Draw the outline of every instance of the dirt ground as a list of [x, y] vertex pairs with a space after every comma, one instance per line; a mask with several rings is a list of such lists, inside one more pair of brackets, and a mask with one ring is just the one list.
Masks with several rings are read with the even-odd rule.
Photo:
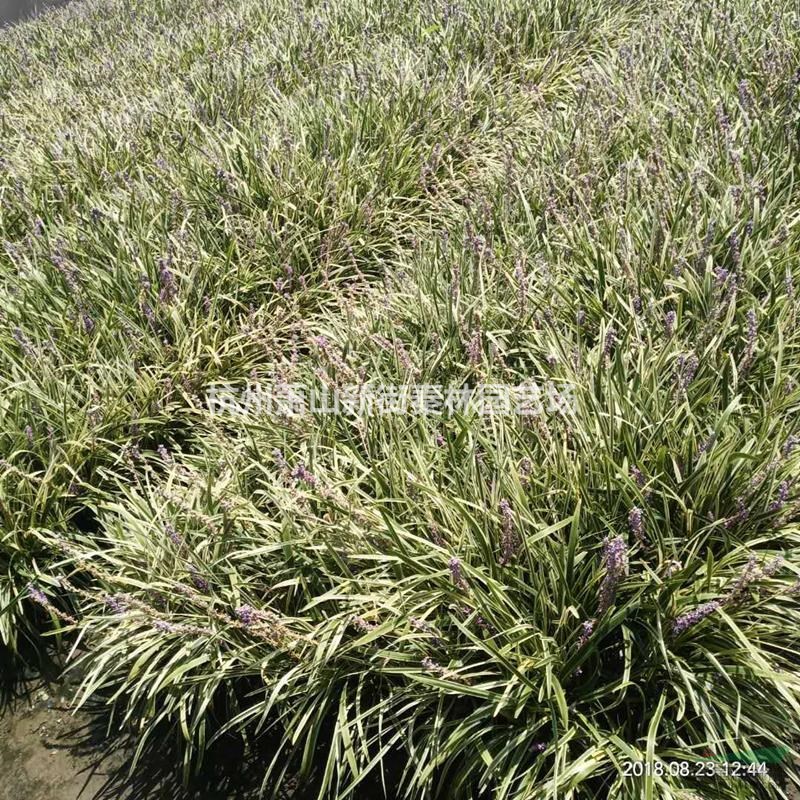
[[104, 796], [119, 768], [126, 761], [122, 752], [107, 754], [95, 739], [90, 718], [84, 713], [72, 714], [68, 700], [57, 687], [50, 687], [40, 683], [26, 686], [23, 694], [13, 699], [0, 715], [0, 800], [88, 800]]
[[[245, 757], [240, 746], [224, 748], [210, 755], [204, 768], [188, 789], [184, 786], [179, 775], [181, 759], [172, 741], [155, 741], [136, 769], [130, 769], [134, 745], [132, 739], [108, 734], [108, 713], [101, 707], [74, 712], [71, 703], [76, 685], [61, 681], [49, 682], [37, 677], [0, 692], [0, 800], [201, 800], [254, 800], [258, 797], [264, 766], [257, 757]], [[296, 789], [286, 796], [300, 800]]]
[[49, 8], [63, 5], [69, 0], [0, 0], [0, 28], [4, 25], [11, 24], [33, 16]]

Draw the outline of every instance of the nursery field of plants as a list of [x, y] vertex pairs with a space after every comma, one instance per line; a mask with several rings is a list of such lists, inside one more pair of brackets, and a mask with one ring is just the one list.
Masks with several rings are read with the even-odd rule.
[[134, 735], [133, 764], [169, 746], [176, 774], [189, 782], [221, 741], [257, 758], [264, 796], [349, 800], [605, 800], [743, 800], [793, 797], [800, 735], [800, 149], [800, 6], [788, 0], [80, 0], [0, 32], [0, 670], [11, 685], [49, 652], [71, 677], [75, 704], [106, 707], [109, 731]]

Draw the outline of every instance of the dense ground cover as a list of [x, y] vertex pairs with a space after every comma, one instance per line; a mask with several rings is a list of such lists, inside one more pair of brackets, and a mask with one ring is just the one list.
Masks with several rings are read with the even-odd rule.
[[[79, 698], [108, 697], [118, 722], [141, 731], [141, 746], [166, 735], [182, 741], [187, 776], [216, 736], [241, 736], [250, 748], [266, 741], [265, 789], [299, 781], [321, 797], [686, 798], [782, 798], [782, 769], [753, 778], [626, 774], [625, 761], [663, 762], [793, 743], [800, 724], [800, 538], [797, 525], [798, 297], [798, 10], [791, 2], [597, 2], [593, 0], [445, 2], [87, 0], [0, 34], [0, 416], [0, 641], [8, 656], [46, 632], [86, 673]], [[542, 415], [214, 415], [204, 399], [209, 384], [516, 384], [528, 380], [559, 385], [569, 401]]]

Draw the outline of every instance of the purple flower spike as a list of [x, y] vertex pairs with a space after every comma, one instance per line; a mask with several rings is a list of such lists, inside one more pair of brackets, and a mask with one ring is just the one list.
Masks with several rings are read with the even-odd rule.
[[462, 570], [460, 560], [454, 556], [449, 561], [449, 568], [453, 582], [460, 590], [467, 590], [468, 586]]
[[36, 356], [36, 352], [31, 342], [25, 334], [19, 327], [15, 327], [12, 333], [13, 337], [20, 347], [26, 357], [34, 360]]
[[749, 557], [741, 575], [734, 584], [733, 588], [723, 598], [725, 603], [735, 603], [739, 601], [743, 598], [751, 584], [760, 579], [763, 574], [761, 570], [758, 566], [757, 556], [753, 554]]
[[177, 547], [182, 546], [183, 542], [182, 538], [171, 523], [166, 523], [164, 526], [164, 530], [171, 542]]
[[480, 327], [474, 331], [474, 332], [467, 346], [467, 353], [469, 365], [474, 367], [480, 364], [482, 347], [482, 341]]
[[159, 287], [160, 285], [159, 297], [159, 301], [165, 304], [169, 304], [173, 300], [177, 293], [177, 287], [174, 275], [170, 268], [172, 263], [172, 257], [166, 259], [160, 259], [158, 265]]
[[604, 340], [602, 355], [604, 361], [608, 363], [617, 344], [618, 340], [616, 329], [612, 326], [607, 330]]
[[35, 602], [42, 606], [47, 608], [51, 605], [49, 600], [42, 590], [38, 588], [35, 584], [31, 583], [27, 586], [28, 594]]
[[737, 513], [724, 519], [724, 526], [726, 529], [730, 529], [741, 523], [745, 522], [750, 517], [750, 510], [747, 506], [743, 498], [737, 498], [736, 503], [737, 509]]
[[311, 487], [316, 486], [316, 478], [303, 464], [299, 464], [291, 473], [291, 477], [297, 481], [302, 481]]
[[751, 309], [747, 313], [747, 339], [744, 354], [739, 365], [739, 373], [746, 374], [749, 370], [753, 361], [755, 350], [758, 330], [757, 319], [755, 311]]
[[795, 448], [800, 441], [800, 437], [794, 435], [790, 435], [786, 440], [782, 448], [782, 454], [783, 458], [789, 458], [793, 452]]
[[351, 618], [351, 622], [360, 632], [369, 632], [377, 628], [377, 624], [369, 621], [362, 617], [356, 615]]
[[107, 596], [103, 599], [106, 604], [115, 614], [120, 615], [124, 614], [128, 610], [128, 606], [124, 598], [119, 595], [114, 595], [112, 596]]
[[677, 361], [677, 368], [676, 381], [679, 394], [684, 394], [694, 378], [699, 365], [699, 360], [695, 353], [692, 352], [687, 355], [680, 355]]
[[234, 613], [238, 620], [247, 626], [252, 625], [256, 619], [256, 613], [252, 606], [246, 604], [237, 608]]
[[422, 667], [427, 671], [436, 672], [442, 669], [434, 660], [429, 657], [424, 657], [421, 662]]
[[681, 615], [674, 620], [672, 628], [673, 635], [676, 636], [684, 632], [710, 615], [721, 607], [720, 601], [714, 600], [703, 604]]
[[645, 534], [642, 509], [638, 507], [633, 507], [630, 511], [628, 517], [628, 521], [631, 532], [641, 544], [645, 544], [646, 540]]
[[666, 313], [664, 320], [664, 326], [665, 336], [668, 338], [672, 337], [675, 329], [675, 325], [677, 320], [677, 313], [673, 310]]
[[189, 565], [188, 568], [194, 585], [199, 591], [206, 592], [209, 590], [209, 583], [199, 572], [197, 568], [193, 565]]
[[768, 510], [771, 512], [775, 512], [779, 511], [783, 508], [789, 497], [790, 483], [788, 480], [783, 480], [779, 486], [777, 498], [769, 505]]
[[594, 631], [597, 620], [591, 619], [590, 620], [586, 620], [582, 623], [577, 645], [578, 649], [582, 649], [591, 637]]
[[618, 585], [622, 578], [628, 573], [628, 562], [627, 547], [624, 540], [621, 536], [617, 536], [613, 538], [606, 537], [603, 543], [602, 558], [605, 573], [599, 590], [598, 611], [598, 616], [602, 615], [613, 605]]
[[499, 508], [502, 521], [501, 564], [506, 565], [511, 561], [516, 553], [518, 541], [514, 527], [513, 513], [508, 500], [504, 498], [499, 502]]
[[781, 569], [784, 564], [784, 558], [781, 556], [777, 556], [765, 565], [762, 571], [763, 577], [772, 578]]

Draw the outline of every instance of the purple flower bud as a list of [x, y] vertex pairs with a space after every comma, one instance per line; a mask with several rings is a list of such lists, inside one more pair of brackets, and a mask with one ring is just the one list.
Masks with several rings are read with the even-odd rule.
[[32, 427], [29, 424], [25, 426], [24, 432], [27, 440], [29, 444], [33, 444], [34, 439], [34, 435]]

